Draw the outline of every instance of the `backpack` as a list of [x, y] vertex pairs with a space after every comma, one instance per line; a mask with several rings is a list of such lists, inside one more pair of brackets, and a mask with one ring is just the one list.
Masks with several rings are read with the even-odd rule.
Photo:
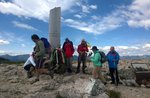
[[41, 40], [43, 41], [45, 49], [46, 48], [50, 48], [51, 47], [50, 44], [46, 38], [42, 37]]
[[99, 52], [101, 56], [101, 60], [100, 61], [101, 63], [105, 63], [107, 61], [107, 57], [103, 51], [101, 51]]
[[66, 64], [66, 60], [65, 53], [62, 51], [58, 49], [54, 49], [51, 56], [51, 63], [54, 67], [55, 65], [54, 72], [58, 74], [62, 74], [66, 72], [66, 68], [67, 68]]

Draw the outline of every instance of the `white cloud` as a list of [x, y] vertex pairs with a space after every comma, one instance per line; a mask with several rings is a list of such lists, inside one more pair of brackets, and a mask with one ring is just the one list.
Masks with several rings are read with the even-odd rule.
[[26, 47], [26, 45], [25, 44], [21, 44], [22, 47]]
[[15, 33], [9, 32], [0, 32], [0, 38], [3, 39], [7, 39], [7, 41], [12, 42], [23, 42], [24, 40], [25, 39], [21, 36], [17, 36]]
[[[150, 29], [150, 0], [134, 0], [130, 5], [123, 7], [124, 6], [118, 7], [118, 9], [114, 11], [107, 16], [102, 17], [93, 15], [89, 20], [92, 20], [90, 21], [86, 21], [86, 22], [79, 20], [75, 20], [71, 19], [71, 23], [70, 21], [64, 21], [68, 24], [67, 25], [76, 29], [81, 30], [87, 33], [100, 34], [102, 34], [112, 30], [117, 29], [117, 28], [122, 26], [122, 25], [127, 23], [129, 27], [142, 27], [146, 29]], [[82, 11], [85, 13], [90, 13], [90, 7], [94, 9], [97, 9], [97, 6], [95, 5], [87, 5], [79, 4], [77, 5], [82, 6]], [[67, 18], [66, 20], [68, 20]]]
[[[145, 55], [150, 55], [150, 44], [148, 43], [139, 45], [125, 46], [114, 46], [116, 51], [122, 56], [130, 56]], [[102, 47], [100, 47], [98, 48], [102, 50], [106, 53], [108, 53], [110, 49], [110, 46], [106, 46]]]
[[[146, 29], [149, 29], [150, 27], [150, 0], [133, 0], [133, 1], [130, 5], [123, 7], [118, 7], [118, 9], [113, 11], [113, 12], [108, 15], [103, 17], [95, 16], [94, 15], [89, 19], [88, 20], [90, 21], [73, 20], [73, 22], [75, 21], [76, 23], [73, 23], [67, 22], [67, 25], [74, 28], [87, 32], [87, 33], [102, 34], [108, 31], [113, 30], [127, 23], [129, 27], [142, 27]], [[12, 2], [3, 2], [5, 1], [0, 2], [0, 12], [6, 14], [11, 14], [15, 15], [19, 17], [23, 16], [26, 17], [30, 17], [45, 21], [48, 21], [49, 14], [49, 10], [55, 7], [61, 6], [60, 7], [62, 8], [62, 12], [70, 10], [74, 10], [75, 9], [70, 9], [74, 6], [78, 6], [80, 10], [82, 10], [83, 11], [79, 13], [81, 14], [75, 14], [74, 17], [81, 18], [82, 18], [92, 11], [97, 9], [98, 8], [97, 5], [91, 5], [87, 3], [89, 2], [84, 2], [81, 0], [35, 0], [12, 0]], [[81, 25], [80, 23], [81, 21]]]
[[146, 44], [142, 47], [145, 48], [150, 48], [150, 44]]
[[11, 43], [9, 41], [0, 39], [0, 45], [4, 45], [9, 44]]
[[15, 21], [11, 22], [15, 25], [14, 26], [25, 29], [30, 30], [32, 30], [39, 31], [39, 30], [27, 24]]
[[127, 22], [129, 26], [134, 27], [144, 27], [145, 29], [149, 29], [150, 27], [150, 0], [134, 0], [132, 4], [129, 6], [128, 7], [127, 11], [125, 13], [126, 17], [127, 15], [128, 20]]
[[63, 21], [67, 24], [67, 25], [76, 29], [81, 30], [87, 33], [98, 34], [102, 34], [108, 31], [113, 30], [121, 26], [122, 21], [123, 22], [122, 18], [116, 17], [118, 16], [118, 12], [114, 13], [112, 15], [104, 17], [101, 19], [94, 21], [94, 24], [93, 21], [88, 21], [84, 22], [80, 20], [67, 19]]
[[20, 52], [8, 51], [0, 50], [0, 55], [4, 55], [8, 54], [12, 56], [20, 55], [29, 54], [25, 52]]
[[74, 17], [79, 18], [79, 19], [83, 17], [82, 16], [78, 14], [75, 14]]
[[97, 5], [81, 5], [82, 11], [84, 13], [90, 13], [91, 10], [96, 10], [97, 9]]
[[103, 18], [100, 16], [96, 16], [94, 15], [90, 17], [94, 20], [101, 20]]
[[97, 5], [91, 5], [89, 6], [91, 9], [95, 9], [93, 10], [97, 9]]
[[0, 54], [5, 54], [6, 52], [7, 51], [1, 50], [0, 49]]
[[12, 2], [0, 2], [0, 12], [6, 14], [11, 14], [15, 15], [19, 17], [22, 16], [26, 17], [30, 17], [45, 21], [48, 21], [49, 13], [50, 9], [54, 8], [55, 7], [61, 7], [62, 11], [66, 11], [70, 9], [73, 5], [74, 7], [75, 2], [77, 2], [80, 0], [35, 0], [37, 1], [33, 0], [12, 0]]

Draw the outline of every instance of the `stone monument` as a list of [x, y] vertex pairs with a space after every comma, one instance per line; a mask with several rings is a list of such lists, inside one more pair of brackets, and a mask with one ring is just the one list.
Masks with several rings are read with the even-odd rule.
[[50, 16], [49, 20], [50, 18], [49, 23], [49, 39], [52, 49], [60, 47], [60, 34], [61, 28], [60, 30], [61, 26], [61, 8], [59, 7], [55, 7], [55, 8], [50, 10], [50, 15], [48, 16]]

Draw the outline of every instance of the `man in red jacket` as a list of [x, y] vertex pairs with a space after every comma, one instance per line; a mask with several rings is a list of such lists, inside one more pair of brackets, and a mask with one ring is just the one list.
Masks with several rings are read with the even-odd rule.
[[74, 49], [72, 41], [70, 41], [67, 37], [63, 45], [63, 50], [65, 53], [66, 57], [67, 71], [68, 73], [72, 73], [72, 59], [74, 51]]
[[79, 73], [80, 71], [80, 67], [81, 61], [83, 65], [82, 68], [82, 72], [85, 73], [86, 63], [86, 58], [88, 50], [87, 44], [85, 40], [84, 39], [82, 40], [80, 45], [78, 45], [78, 47], [77, 51], [79, 55], [78, 58], [78, 64], [76, 73]]

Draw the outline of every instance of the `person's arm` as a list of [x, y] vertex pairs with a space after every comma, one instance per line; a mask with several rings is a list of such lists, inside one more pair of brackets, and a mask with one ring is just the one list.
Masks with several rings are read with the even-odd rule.
[[81, 53], [81, 49], [80, 44], [77, 49], [77, 51], [80, 55]]
[[73, 46], [73, 43], [71, 46], [72, 50], [72, 55], [75, 51], [75, 50]]
[[62, 48], [64, 52], [65, 50], [65, 46], [66, 42], [65, 41]]
[[119, 61], [120, 59], [120, 57], [118, 53], [117, 54], [116, 60]]
[[98, 62], [101, 58], [101, 57], [99, 53], [96, 53], [94, 57], [91, 57], [91, 61], [94, 62]]
[[120, 57], [118, 53], [116, 53], [116, 62], [118, 65]]
[[45, 49], [44, 45], [41, 41], [37, 43], [38, 46], [40, 51], [38, 52], [36, 52], [35, 57], [39, 57], [43, 55], [45, 53]]
[[86, 44], [86, 52], [89, 52], [88, 47]]
[[107, 60], [109, 63], [109, 52], [107, 55]]

